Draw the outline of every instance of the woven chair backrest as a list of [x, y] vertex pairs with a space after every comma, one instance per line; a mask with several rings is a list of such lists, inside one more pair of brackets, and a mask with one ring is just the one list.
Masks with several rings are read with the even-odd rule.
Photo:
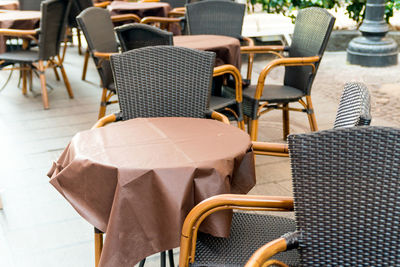
[[369, 92], [367, 88], [364, 84], [355, 82], [346, 83], [341, 97], [334, 125], [334, 128], [352, 127], [357, 126], [369, 125], [371, 121], [371, 116], [370, 112], [371, 108], [370, 103], [370, 96]]
[[[109, 11], [105, 9], [97, 7], [89, 7], [80, 13], [76, 18], [79, 26], [85, 36], [88, 46], [88, 48], [92, 55], [95, 51], [100, 52], [114, 53], [118, 51], [118, 45], [114, 30], [114, 26], [111, 19]], [[96, 57], [93, 57], [95, 63], [101, 79], [102, 86], [108, 88], [113, 82], [113, 78], [110, 63], [108, 60], [101, 60]]]
[[237, 3], [230, 1], [210, 0], [208, 1], [204, 1], [192, 3], [186, 5], [186, 16], [189, 34], [193, 35], [204, 34], [222, 35], [240, 38], [241, 36], [243, 21], [246, 5]]
[[87, 8], [92, 7], [93, 7], [93, 1], [91, 0], [71, 0], [71, 8], [68, 20], [68, 25], [72, 27], [77, 27], [76, 17], [84, 10]]
[[115, 28], [122, 50], [123, 51], [128, 51], [130, 50], [148, 46], [165, 45], [173, 45], [173, 37], [172, 33], [165, 31], [150, 25], [135, 23], [131, 23], [133, 24], [128, 24]]
[[60, 46], [61, 43], [64, 39], [67, 24], [67, 20], [70, 8], [70, 1], [60, 0], [47, 0], [41, 3], [41, 9], [40, 31], [39, 38], [39, 58], [42, 60], [46, 60], [59, 54]]
[[212, 75], [215, 57], [215, 53], [190, 49], [181, 47], [167, 46], [152, 46], [133, 50], [117, 55], [112, 55], [111, 60], [119, 102], [123, 120], [140, 117], [195, 117], [199, 118], [204, 117], [208, 109], [211, 90]]
[[[289, 48], [289, 57], [305, 57], [318, 56], [322, 58], [324, 52], [334, 25], [335, 19], [331, 14], [324, 9], [315, 7], [311, 7], [300, 10], [296, 18], [295, 26], [293, 35], [292, 42]], [[313, 65], [315, 65], [315, 71], [313, 74], [311, 66], [297, 66], [285, 67], [285, 71], [284, 84], [297, 88], [303, 91], [305, 95], [310, 95], [313, 81], [319, 66], [319, 61]]]
[[301, 266], [400, 266], [400, 243], [397, 239], [400, 235], [400, 156], [400, 129], [385, 127], [364, 126], [364, 127], [343, 128], [298, 135], [292, 135], [288, 137], [291, 161], [297, 230], [301, 233], [299, 241], [299, 251], [301, 255]]
[[184, 7], [187, 1], [185, 0], [166, 0], [162, 2], [164, 2], [169, 3], [172, 10], [173, 9], [179, 7]]
[[19, 9], [22, 10], [29, 10], [40, 11], [41, 2], [45, 0], [19, 0]]

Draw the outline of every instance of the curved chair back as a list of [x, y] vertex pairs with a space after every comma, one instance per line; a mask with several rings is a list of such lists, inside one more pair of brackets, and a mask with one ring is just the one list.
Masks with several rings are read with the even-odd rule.
[[215, 57], [215, 53], [190, 49], [181, 47], [167, 46], [156, 46], [136, 49], [120, 54], [111, 56], [111, 60], [119, 102], [123, 120], [140, 117], [204, 117], [208, 109], [211, 87], [212, 76]]
[[70, 8], [70, 1], [58, 0], [47, 0], [42, 3], [41, 8], [41, 12], [42, 12], [40, 24], [39, 45], [39, 59], [46, 60], [59, 54], [60, 47], [60, 43], [63, 41], [65, 33], [67, 20]]
[[93, 1], [91, 0], [71, 0], [71, 8], [69, 16], [69, 20], [68, 24], [72, 27], [77, 27], [76, 17], [84, 10], [87, 8], [92, 7], [93, 7]]
[[[114, 52], [118, 52], [118, 44], [115, 36], [114, 27], [109, 12], [105, 9], [97, 7], [90, 7], [86, 9], [76, 18], [79, 26], [85, 36], [89, 50], [92, 55], [95, 51], [112, 53]], [[113, 78], [110, 64], [108, 60], [100, 60], [96, 57], [93, 58], [99, 72], [103, 87], [109, 87], [113, 82]]]
[[171, 7], [171, 9], [173, 9], [179, 7], [184, 7], [187, 1], [185, 0], [165, 0], [167, 1], [163, 1], [169, 3]]
[[352, 127], [357, 126], [369, 125], [371, 121], [370, 106], [370, 95], [368, 90], [366, 86], [361, 83], [350, 82], [346, 83], [341, 97], [334, 125], [334, 128]]
[[[324, 9], [315, 7], [311, 7], [300, 10], [297, 16], [291, 45], [289, 48], [289, 57], [301, 57], [320, 56], [320, 61], [324, 52], [334, 25], [335, 19], [331, 14]], [[284, 84], [297, 88], [303, 91], [305, 95], [310, 95], [311, 87], [319, 65], [319, 61], [313, 65], [315, 65], [315, 72], [312, 74], [312, 68], [308, 66], [285, 67], [285, 71]]]
[[289, 143], [293, 180], [295, 211], [297, 230], [300, 231], [299, 245], [301, 256], [301, 266], [398, 266], [400, 262], [400, 245], [398, 241], [400, 216], [400, 206], [398, 202], [400, 195], [400, 165], [399, 161], [400, 149], [400, 129], [368, 126], [336, 129], [325, 131], [289, 136]]
[[19, 0], [19, 9], [22, 10], [33, 10], [40, 11], [41, 3], [41, 2], [45, 0]]
[[128, 51], [130, 50], [148, 46], [163, 45], [173, 45], [173, 33], [165, 31], [149, 25], [136, 23], [132, 24], [128, 24], [115, 28], [122, 50], [123, 51]]
[[246, 5], [229, 1], [213, 0], [203, 1], [188, 4], [186, 6], [186, 16], [188, 27], [188, 31], [190, 35], [207, 34], [224, 35], [239, 38], [241, 37], [243, 21]]

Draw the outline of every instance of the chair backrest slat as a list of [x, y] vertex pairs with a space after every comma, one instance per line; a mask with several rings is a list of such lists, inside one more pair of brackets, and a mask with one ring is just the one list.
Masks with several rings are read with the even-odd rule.
[[189, 34], [195, 35], [202, 34], [224, 35], [239, 38], [241, 37], [243, 21], [246, 5], [229, 1], [213, 0], [205, 1], [192, 3], [186, 5], [186, 17], [188, 26]]
[[[110, 14], [107, 10], [97, 7], [89, 7], [83, 11], [76, 18], [79, 26], [85, 36], [88, 45], [89, 51], [93, 54], [94, 51], [111, 53], [118, 52], [118, 45], [114, 30], [114, 26], [111, 19]], [[113, 78], [110, 64], [108, 60], [102, 60], [101, 63], [97, 57], [93, 57], [102, 81], [103, 86], [106, 87], [113, 83]]]
[[301, 234], [300, 240], [301, 266], [400, 266], [400, 245], [398, 238], [400, 234], [400, 156], [400, 129], [368, 126], [362, 127], [343, 128], [305, 134], [288, 136], [292, 170], [297, 229]]
[[181, 47], [165, 46], [155, 46], [136, 49], [117, 55], [112, 55], [111, 60], [119, 102], [123, 120], [140, 117], [204, 117], [208, 108], [211, 89], [212, 74], [215, 57], [215, 53], [190, 49]]
[[165, 31], [149, 25], [142, 24], [136, 23], [128, 24], [115, 28], [122, 50], [123, 51], [127, 51], [148, 46], [163, 45], [173, 45], [173, 37], [172, 33]]
[[64, 39], [66, 28], [67, 20], [70, 8], [70, 1], [58, 0], [47, 0], [41, 3], [41, 9], [42, 15], [40, 23], [39, 46], [39, 59], [46, 60], [59, 54], [60, 46], [61, 43]]
[[[303, 57], [320, 56], [320, 60], [322, 57], [324, 52], [334, 25], [335, 19], [331, 14], [324, 9], [315, 7], [311, 7], [300, 10], [296, 18], [295, 26], [292, 41], [289, 50], [289, 57]], [[300, 89], [306, 94], [309, 95], [314, 78], [319, 66], [319, 62], [315, 63], [316, 71], [312, 75], [312, 68], [309, 66], [286, 67], [285, 71], [284, 84]]]

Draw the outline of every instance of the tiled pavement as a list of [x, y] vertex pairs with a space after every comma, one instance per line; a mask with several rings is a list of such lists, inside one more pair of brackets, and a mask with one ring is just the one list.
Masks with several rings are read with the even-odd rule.
[[[12, 82], [0, 93], [0, 187], [4, 208], [0, 213], [0, 267], [62, 266], [93, 266], [93, 229], [86, 221], [82, 219], [49, 183], [46, 174], [50, 167], [52, 161], [56, 159], [76, 132], [90, 128], [96, 120], [100, 95], [97, 74], [93, 65], [89, 68], [88, 83], [80, 80], [83, 58], [77, 54], [76, 47], [68, 50], [65, 65], [75, 96], [73, 100], [69, 99], [62, 83], [56, 81], [50, 72], [48, 81], [54, 88], [49, 94], [51, 109], [46, 111], [42, 107], [37, 79], [34, 85], [35, 95], [30, 93], [25, 98], [17, 87], [18, 75], [14, 74]], [[352, 81], [356, 80], [365, 82], [372, 91], [373, 109], [373, 125], [400, 126], [400, 66], [384, 68], [365, 68], [345, 64], [345, 52], [325, 53], [314, 85], [312, 95], [320, 130], [330, 128], [334, 120], [340, 93], [345, 81]], [[256, 157], [257, 185], [250, 193], [254, 194], [281, 195], [291, 195], [290, 168], [288, 158]], [[260, 124], [260, 140], [281, 141], [281, 113], [276, 111], [264, 116]], [[291, 113], [291, 132], [303, 132], [308, 131], [306, 115]], [[270, 58], [259, 57], [254, 68], [253, 83], [257, 78], [257, 74]], [[280, 81], [284, 69], [277, 69], [272, 72], [268, 82]], [[151, 266], [158, 263], [157, 257], [152, 257]]]

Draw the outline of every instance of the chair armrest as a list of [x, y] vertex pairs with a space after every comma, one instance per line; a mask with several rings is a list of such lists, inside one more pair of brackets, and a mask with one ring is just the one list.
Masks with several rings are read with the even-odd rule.
[[103, 1], [105, 2], [95, 3], [94, 4], [95, 7], [105, 8], [112, 2], [110, 1]]
[[164, 17], [148, 16], [150, 17], [145, 17], [140, 20], [140, 23], [144, 24], [159, 23], [165, 23], [163, 24], [170, 23], [174, 23], [178, 22], [178, 23], [182, 20], [179, 18]]
[[91, 129], [98, 128], [102, 127], [108, 124], [109, 123], [114, 122], [118, 120], [118, 118], [116, 114], [110, 114], [110, 115], [103, 117], [96, 122], [92, 127]]
[[271, 264], [283, 266], [288, 266], [279, 261], [273, 260], [267, 260], [271, 257], [277, 254], [277, 253], [293, 249], [298, 247], [299, 232], [295, 232], [286, 234], [279, 238], [269, 242], [257, 250], [250, 258], [244, 267], [258, 267], [267, 266]]
[[97, 58], [109, 60], [112, 55], [119, 54], [116, 52], [102, 52], [94, 51], [93, 54], [93, 56], [97, 57]]
[[182, 227], [180, 251], [180, 255], [179, 266], [185, 267], [188, 266], [189, 262], [194, 262], [195, 249], [196, 247], [197, 232], [200, 225], [206, 217], [217, 211], [230, 209], [280, 211], [293, 211], [293, 198], [289, 197], [265, 196], [248, 195], [228, 194], [223, 194], [206, 199], [194, 207], [187, 216]]
[[233, 65], [229, 64], [225, 64], [214, 68], [213, 73], [213, 77], [220, 76], [226, 74], [232, 74], [235, 80], [235, 81], [236, 101], [240, 103], [242, 102], [242, 78], [239, 70]]
[[138, 16], [134, 14], [123, 14], [121, 15], [115, 15], [111, 16], [112, 23], [113, 22], [129, 21], [140, 22], [141, 18]]
[[26, 30], [12, 29], [0, 28], [0, 35], [6, 36], [10, 36], [24, 38], [29, 38], [33, 40], [37, 41], [37, 38], [35, 37], [38, 33], [39, 32], [38, 29], [32, 30]]
[[248, 48], [251, 47], [255, 47], [253, 39], [252, 39], [248, 37], [244, 37], [242, 36], [241, 38], [242, 40], [247, 42], [247, 46], [243, 46]]
[[308, 66], [312, 67], [313, 73], [316, 71], [314, 63], [318, 62], [321, 58], [318, 56], [313, 56], [311, 57], [300, 57], [286, 58], [282, 58], [276, 59], [270, 62], [261, 72], [258, 79], [256, 90], [254, 98], [256, 99], [260, 99], [262, 95], [265, 81], [266, 77], [271, 70], [276, 67], [281, 66]]
[[172, 11], [168, 12], [168, 17], [184, 17], [185, 15], [185, 11], [186, 10], [180, 11], [173, 9]]
[[253, 141], [252, 144], [254, 153], [260, 155], [267, 155], [276, 156], [287, 157], [289, 156], [288, 145], [286, 144], [264, 142], [261, 142]]
[[229, 119], [224, 115], [218, 112], [214, 111], [212, 111], [211, 116], [211, 118], [217, 120], [226, 124], [230, 125]]
[[[241, 53], [263, 53], [267, 53], [272, 51], [277, 52], [285, 51], [285, 47], [283, 46], [274, 45], [262, 46], [255, 46], [253, 42], [253, 45], [243, 46], [241, 48]], [[248, 37], [243, 37], [246, 38]], [[248, 39], [250, 39], [249, 37]], [[245, 38], [244, 40], [246, 40]]]

